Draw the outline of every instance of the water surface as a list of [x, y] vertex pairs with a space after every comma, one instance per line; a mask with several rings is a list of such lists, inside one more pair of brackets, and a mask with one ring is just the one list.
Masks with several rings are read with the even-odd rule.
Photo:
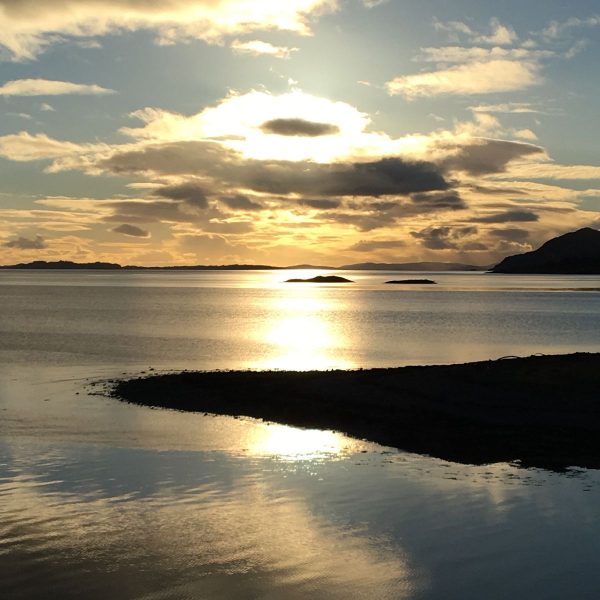
[[300, 430], [243, 419], [178, 413], [123, 404], [102, 396], [94, 382], [136, 373], [179, 369], [371, 367], [421, 363], [446, 363], [521, 354], [598, 350], [600, 339], [600, 281], [593, 277], [423, 274], [438, 281], [437, 286], [391, 288], [383, 283], [399, 274], [347, 272], [356, 284], [316, 286], [280, 283], [292, 275], [280, 272], [137, 273], [0, 271], [0, 570], [4, 596], [14, 598], [82, 598], [440, 598], [595, 598], [600, 585], [596, 557], [600, 549], [600, 476], [590, 471], [555, 474], [502, 464], [480, 467], [463, 466], [387, 449], [331, 432]]

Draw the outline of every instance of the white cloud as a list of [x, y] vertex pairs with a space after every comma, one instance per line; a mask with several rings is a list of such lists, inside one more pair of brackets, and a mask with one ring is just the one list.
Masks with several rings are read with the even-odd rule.
[[36, 160], [49, 160], [63, 157], [71, 155], [80, 155], [86, 152], [99, 152], [102, 150], [106, 150], [107, 146], [96, 144], [78, 144], [66, 141], [56, 140], [51, 138], [44, 134], [37, 134], [33, 135], [26, 132], [21, 132], [0, 137], [0, 156], [18, 162], [24, 162]]
[[482, 62], [477, 61], [441, 70], [397, 77], [385, 84], [390, 95], [401, 95], [410, 100], [416, 98], [447, 94], [448, 95], [482, 94], [514, 91], [524, 89], [539, 83], [538, 67], [535, 63], [504, 60], [493, 60]]
[[47, 103], [42, 103], [40, 106], [40, 111], [45, 112], [55, 112], [55, 110], [53, 106]]
[[474, 37], [473, 42], [494, 45], [509, 45], [517, 41], [518, 37], [514, 30], [510, 27], [501, 23], [498, 19], [494, 18], [490, 21], [491, 34], [485, 35], [479, 35]]
[[421, 48], [420, 53], [415, 59], [415, 61], [442, 63], [461, 63], [473, 61], [502, 60], [512, 60], [529, 61], [538, 60], [555, 56], [555, 52], [548, 50], [534, 50], [523, 48], [504, 48], [497, 46], [491, 48], [479, 47], [447, 46], [441, 47], [429, 47]]
[[473, 112], [504, 113], [522, 114], [526, 113], [538, 113], [542, 112], [529, 103], [518, 103], [510, 102], [512, 103], [494, 104], [485, 104], [469, 107]]
[[96, 85], [78, 84], [70, 82], [41, 79], [21, 79], [7, 82], [0, 86], [0, 96], [46, 96], [69, 95], [106, 95], [115, 93], [114, 90], [107, 89]]
[[600, 26], [600, 15], [594, 15], [584, 19], [573, 17], [561, 22], [557, 21], [551, 22], [542, 32], [542, 37], [551, 40], [559, 38], [566, 34], [569, 30], [579, 28], [591, 28]]
[[590, 165], [563, 165], [550, 162], [545, 163], [526, 163], [513, 166], [508, 172], [510, 177], [528, 179], [580, 180], [600, 180], [600, 166]]
[[284, 59], [290, 58], [292, 52], [298, 51], [298, 48], [292, 48], [284, 46], [276, 46], [264, 41], [256, 40], [245, 41], [235, 40], [229, 45], [236, 54], [248, 54], [254, 56], [258, 56], [265, 55], [277, 58]]
[[489, 25], [489, 33], [481, 33], [476, 31], [470, 26], [463, 22], [459, 21], [442, 22], [438, 20], [434, 20], [434, 27], [437, 31], [446, 32], [451, 40], [457, 40], [461, 37], [467, 38], [471, 42], [489, 45], [497, 45], [501, 46], [510, 45], [517, 41], [518, 37], [513, 28], [500, 22], [497, 18], [491, 18]]
[[41, 2], [37, 0], [0, 0], [0, 43], [15, 60], [33, 59], [51, 45], [63, 41], [67, 36], [85, 40], [99, 36], [143, 29], [156, 31], [158, 44], [172, 44], [183, 40], [200, 39], [213, 43], [222, 41], [225, 36], [264, 30], [283, 30], [305, 35], [310, 34], [310, 19], [337, 8], [337, 0], [211, 0], [168, 0], [144, 2], [140, 0], [63, 0], [52, 2]]

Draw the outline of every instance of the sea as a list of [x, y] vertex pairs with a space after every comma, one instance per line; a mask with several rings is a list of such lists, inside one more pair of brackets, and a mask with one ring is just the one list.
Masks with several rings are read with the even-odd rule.
[[[466, 273], [334, 272], [353, 281], [335, 284], [285, 283], [288, 278], [328, 274], [320, 271], [50, 271], [0, 270], [0, 598], [15, 599], [370, 599], [593, 599], [600, 591], [600, 472], [575, 468], [558, 473], [506, 463], [478, 466], [456, 464], [380, 446], [332, 431], [299, 429], [252, 419], [188, 413], [130, 405], [106, 396], [106, 386], [121, 378], [180, 371], [245, 369], [320, 370], [459, 363], [516, 356], [600, 351], [600, 277]], [[435, 285], [390, 285], [387, 280], [434, 279]]]

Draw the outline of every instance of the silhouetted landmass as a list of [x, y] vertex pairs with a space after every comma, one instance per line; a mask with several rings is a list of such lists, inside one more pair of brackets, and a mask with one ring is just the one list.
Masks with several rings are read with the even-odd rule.
[[569, 233], [550, 240], [534, 251], [508, 257], [490, 270], [494, 273], [527, 274], [600, 274], [600, 232], [591, 228], [585, 228]]
[[316, 266], [306, 265], [299, 265], [287, 267], [279, 267], [268, 265], [255, 265], [243, 264], [221, 265], [202, 265], [166, 266], [158, 267], [154, 266], [148, 267], [130, 265], [124, 266], [114, 263], [101, 262], [87, 263], [78, 263], [70, 261], [35, 261], [28, 263], [22, 263], [11, 265], [0, 266], [0, 269], [36, 269], [51, 270], [55, 269], [74, 270], [94, 269], [115, 270], [152, 270], [175, 271], [209, 271], [232, 270], [275, 270], [298, 269], [310, 269], [331, 270], [336, 269], [333, 267]]
[[317, 276], [312, 278], [304, 279], [298, 278], [294, 278], [286, 280], [286, 283], [353, 283], [353, 281], [343, 277], [329, 275], [331, 276]]
[[77, 270], [116, 270], [123, 269], [120, 264], [105, 262], [81, 263], [77, 263], [69, 261], [61, 261], [50, 262], [44, 261], [35, 261], [28, 263], [24, 263], [8, 266], [1, 266], [2, 269], [54, 269]]
[[561, 470], [572, 466], [600, 468], [600, 354], [574, 354], [561, 356], [538, 356], [446, 366], [411, 367], [349, 371], [309, 372], [187, 372], [120, 381], [112, 391], [115, 397], [137, 404], [182, 410], [255, 417], [300, 427], [332, 429], [389, 446], [466, 464], [482, 464], [506, 461], [521, 461], [521, 465]]
[[403, 280], [392, 280], [384, 282], [387, 284], [400, 284], [405, 285], [422, 284], [426, 284], [430, 285], [432, 284], [436, 284], [436, 282], [432, 280], [428, 279], [407, 279]]
[[486, 271], [490, 266], [480, 266], [458, 263], [434, 262], [398, 263], [361, 263], [345, 265], [338, 268], [345, 270], [373, 270], [396, 271]]

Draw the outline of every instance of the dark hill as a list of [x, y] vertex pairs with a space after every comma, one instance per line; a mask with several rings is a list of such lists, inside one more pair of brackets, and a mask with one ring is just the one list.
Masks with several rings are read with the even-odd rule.
[[600, 274], [600, 231], [589, 228], [584, 228], [577, 231], [568, 233], [548, 241], [537, 250], [522, 254], [507, 257], [492, 269], [492, 273], [531, 274]]

